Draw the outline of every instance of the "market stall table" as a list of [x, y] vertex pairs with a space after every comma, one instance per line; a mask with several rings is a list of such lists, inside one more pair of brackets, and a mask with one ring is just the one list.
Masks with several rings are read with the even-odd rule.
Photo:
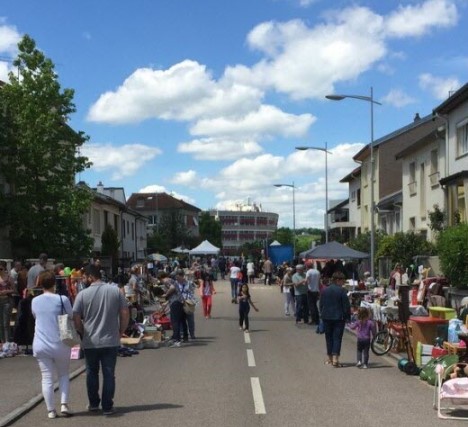
[[429, 344], [433, 345], [437, 337], [441, 336], [440, 327], [444, 327], [448, 324], [448, 320], [439, 318], [423, 316], [411, 316], [409, 320], [408, 325], [410, 330], [411, 340], [413, 348], [416, 348], [417, 342], [421, 342], [423, 344]]

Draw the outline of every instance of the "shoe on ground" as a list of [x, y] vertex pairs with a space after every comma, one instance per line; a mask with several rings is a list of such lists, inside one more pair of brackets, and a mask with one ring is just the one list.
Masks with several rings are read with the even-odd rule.
[[95, 412], [99, 411], [99, 406], [94, 406], [90, 404], [88, 404], [86, 408], [89, 412]]
[[243, 331], [243, 328], [241, 327], [239, 327], [239, 330]]
[[362, 367], [362, 369], [368, 369], [368, 366], [365, 364], [363, 364]]
[[245, 333], [249, 333], [249, 330], [248, 329], [244, 329], [244, 330]]
[[103, 410], [103, 415], [113, 415], [115, 413], [115, 409], [113, 408], [108, 408], [110, 409]]
[[48, 414], [48, 418], [51, 419], [55, 419], [57, 416], [57, 414], [55, 410], [51, 410], [53, 411], [49, 411]]
[[356, 365], [357, 368], [358, 366], [358, 368], [362, 366], [362, 362], [360, 361], [358, 361]]
[[69, 404], [62, 404], [61, 407], [61, 412], [60, 410], [62, 416], [68, 417], [73, 415], [73, 413], [70, 409], [68, 405]]
[[172, 348], [177, 348], [181, 347], [181, 342], [179, 341], [175, 341], [174, 343], [169, 346]]
[[182, 341], [184, 342], [188, 342], [189, 341], [188, 337], [184, 337]]

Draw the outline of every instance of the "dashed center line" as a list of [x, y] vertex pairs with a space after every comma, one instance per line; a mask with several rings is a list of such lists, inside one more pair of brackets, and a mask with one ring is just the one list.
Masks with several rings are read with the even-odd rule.
[[248, 332], [244, 332], [244, 339], [246, 344], [250, 344], [251, 342], [250, 334]]
[[259, 378], [257, 377], [251, 377], [251, 384], [252, 390], [255, 409], [255, 414], [266, 414], [266, 411], [264, 402], [261, 388]]
[[247, 356], [248, 366], [250, 367], [254, 367], [256, 366], [254, 354], [252, 349], [247, 349]]

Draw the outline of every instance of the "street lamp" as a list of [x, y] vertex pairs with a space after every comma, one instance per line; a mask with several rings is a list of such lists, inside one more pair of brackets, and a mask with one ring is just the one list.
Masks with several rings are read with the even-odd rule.
[[381, 103], [374, 100], [373, 95], [373, 88], [371, 85], [370, 90], [370, 96], [352, 95], [339, 95], [337, 94], [327, 95], [326, 98], [331, 100], [340, 101], [346, 98], [350, 98], [365, 101], [370, 103], [370, 131], [371, 135], [370, 148], [371, 177], [371, 191], [370, 204], [371, 222], [370, 226], [371, 230], [371, 276], [375, 278], [374, 270], [375, 248], [375, 237], [374, 200], [374, 152], [373, 148], [374, 142], [374, 104], [382, 105]]
[[325, 148], [312, 146], [304, 146], [294, 147], [298, 150], [316, 150], [321, 151], [325, 153], [325, 231], [326, 243], [328, 243], [329, 232], [328, 209], [328, 154], [331, 154], [331, 152], [327, 150], [327, 142], [325, 142]]
[[296, 235], [295, 216], [295, 188], [294, 182], [291, 184], [274, 184], [275, 187], [288, 187], [292, 188], [293, 196], [293, 249], [294, 253], [293, 257], [295, 257], [296, 253]]

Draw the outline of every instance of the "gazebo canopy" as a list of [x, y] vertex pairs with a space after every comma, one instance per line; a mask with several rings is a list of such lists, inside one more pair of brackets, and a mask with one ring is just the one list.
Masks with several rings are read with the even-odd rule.
[[207, 240], [204, 240], [201, 244], [189, 251], [189, 255], [199, 255], [218, 254], [220, 250], [220, 249], [216, 247]]
[[368, 258], [369, 254], [355, 250], [339, 243], [334, 241], [333, 241], [326, 244], [320, 245], [312, 249], [300, 253], [299, 256], [306, 259], [359, 259]]

